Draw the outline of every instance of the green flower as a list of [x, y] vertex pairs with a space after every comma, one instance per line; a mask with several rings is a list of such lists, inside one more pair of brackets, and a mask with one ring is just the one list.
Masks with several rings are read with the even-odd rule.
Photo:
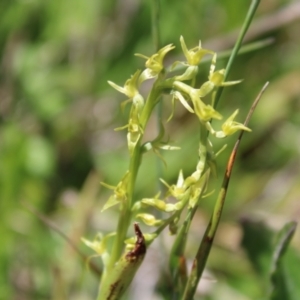
[[250, 129], [241, 123], [234, 121], [234, 119], [238, 113], [239, 110], [237, 110], [223, 123], [222, 128], [222, 130], [220, 131], [215, 131], [212, 127], [210, 123], [208, 122], [205, 124], [208, 131], [214, 136], [218, 138], [223, 138], [229, 135], [231, 135], [235, 133], [236, 131], [240, 130], [244, 130], [250, 132], [251, 132], [251, 129]]
[[215, 71], [216, 61], [216, 54], [214, 54], [213, 57], [208, 78], [209, 80], [202, 85], [199, 90], [199, 93], [201, 93], [203, 97], [210, 93], [214, 88], [214, 87], [218, 87], [223, 86], [223, 87], [237, 84], [241, 82], [241, 80], [225, 82], [225, 69], [220, 69], [222, 70]]
[[193, 97], [192, 100], [194, 104], [194, 109], [196, 114], [201, 121], [206, 122], [212, 119], [222, 119], [222, 115], [217, 111], [210, 105], [206, 105], [199, 97]]
[[[195, 112], [199, 119], [204, 122], [208, 121], [211, 119], [221, 119], [222, 115], [218, 112], [210, 105], [205, 104], [201, 99], [201, 97], [205, 96], [205, 95], [201, 89], [195, 89], [184, 83], [177, 81], [173, 82], [173, 87], [176, 88], [177, 92], [174, 92], [174, 94], [184, 106], [187, 110], [191, 112]], [[192, 102], [194, 107], [193, 109], [189, 106], [183, 94], [188, 95]]]
[[143, 133], [143, 131], [139, 123], [138, 118], [134, 117], [132, 118], [130, 118], [128, 126], [127, 140], [128, 146], [129, 151], [132, 156], [134, 149], [136, 146], [140, 138]]
[[107, 240], [113, 236], [117, 235], [116, 234], [115, 232], [111, 233], [110, 233], [104, 236], [101, 233], [97, 234], [96, 238], [92, 241], [90, 241], [84, 238], [81, 238], [81, 240], [85, 245], [94, 250], [97, 254], [98, 255], [100, 255], [105, 266], [107, 265], [109, 258], [109, 252], [106, 250], [108, 249], [107, 244]]
[[119, 86], [114, 83], [115, 82], [108, 81], [109, 85], [110, 85], [115, 89], [121, 93], [125, 94], [130, 100], [134, 98], [135, 96], [139, 94], [138, 87], [138, 81], [141, 71], [142, 70], [137, 70], [134, 75], [130, 76], [132, 77], [126, 81], [124, 87]]
[[229, 86], [237, 84], [241, 82], [241, 80], [225, 82], [225, 69], [222, 69], [218, 71], [215, 71], [216, 61], [217, 56], [218, 55], [214, 54], [211, 65], [210, 70], [209, 77], [209, 81], [215, 85], [213, 86], [218, 86], [216, 87], [223, 86]]
[[170, 186], [167, 182], [162, 179], [159, 180], [168, 188], [168, 194], [172, 196], [180, 201], [186, 196], [186, 188], [182, 170], [180, 170], [176, 185], [172, 185]]
[[221, 70], [214, 72], [209, 76], [209, 81], [214, 84], [213, 85], [218, 87], [221, 86], [226, 87], [224, 86], [229, 86], [237, 84], [241, 82], [243, 80], [229, 81], [226, 82], [224, 81], [225, 77], [225, 69], [221, 69]]
[[103, 182], [101, 182], [102, 185], [109, 189], [111, 189], [115, 192], [114, 193], [108, 200], [101, 211], [102, 212], [107, 209], [117, 204], [123, 204], [126, 200], [127, 202], [127, 188], [130, 174], [128, 170], [122, 179], [118, 184], [117, 186], [112, 186], [107, 184]]
[[188, 207], [191, 208], [193, 208], [199, 201], [203, 193], [207, 186], [208, 178], [209, 178], [210, 170], [208, 169], [204, 175], [198, 178], [198, 179], [195, 183], [191, 185], [190, 192], [189, 203]]
[[224, 134], [226, 136], [234, 134], [236, 131], [241, 130], [251, 132], [251, 129], [242, 124], [235, 121], [234, 120], [239, 111], [238, 109], [223, 123], [222, 127], [222, 131]]
[[163, 62], [165, 55], [170, 51], [176, 47], [171, 44], [168, 45], [162, 48], [156, 53], [154, 54], [150, 57], [140, 54], [134, 54], [147, 60], [145, 64], [146, 68], [143, 72], [141, 76], [139, 81], [140, 83], [147, 79], [153, 78], [157, 76], [164, 69]]
[[186, 63], [178, 61], [176, 61], [172, 66], [172, 70], [177, 64], [181, 64], [189, 66], [188, 67], [183, 74], [175, 77], [176, 81], [184, 81], [188, 80], [195, 79], [196, 76], [198, 72], [198, 66], [202, 59], [206, 54], [211, 54], [213, 56], [214, 52], [210, 50], [204, 49], [201, 46], [201, 41], [199, 41], [199, 46], [196, 47], [189, 50], [187, 48], [183, 37], [181, 35], [180, 40], [180, 41], [182, 49], [187, 61]]
[[214, 53], [214, 52], [210, 50], [204, 49], [201, 46], [201, 41], [199, 41], [199, 45], [189, 50], [187, 48], [183, 37], [181, 35], [180, 40], [181, 46], [184, 54], [187, 60], [187, 64], [190, 66], [198, 66], [202, 59], [206, 54], [210, 54], [213, 55]]

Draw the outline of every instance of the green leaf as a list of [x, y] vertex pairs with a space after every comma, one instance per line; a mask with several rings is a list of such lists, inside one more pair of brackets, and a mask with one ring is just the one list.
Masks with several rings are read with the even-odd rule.
[[296, 223], [294, 222], [287, 223], [278, 233], [275, 233], [268, 228], [263, 222], [256, 222], [248, 220], [244, 220], [242, 223], [244, 234], [242, 244], [260, 280], [262, 289], [264, 294], [268, 295], [268, 299], [273, 300], [295, 300], [300, 299], [300, 287], [299, 283], [300, 273], [300, 256], [296, 253], [294, 249], [287, 249], [289, 245], [296, 228]]
[[[273, 254], [270, 280], [271, 278], [271, 293], [270, 300], [291, 299], [299, 299], [300, 295], [300, 288], [298, 288], [298, 292], [296, 296], [294, 289], [289, 289], [289, 283], [291, 284], [295, 279], [291, 276], [289, 276], [289, 269], [286, 264], [284, 258], [296, 228], [296, 222], [289, 222], [279, 231], [276, 237], [275, 247], [273, 251]], [[298, 271], [297, 277], [299, 281], [300, 272]], [[290, 260], [290, 264], [293, 265], [293, 261]], [[295, 261], [296, 264], [296, 257], [294, 257]], [[299, 257], [298, 262], [299, 264]]]
[[243, 229], [243, 234], [242, 245], [246, 252], [256, 272], [259, 277], [263, 278], [263, 282], [267, 282], [269, 277], [269, 273], [272, 257], [272, 244], [274, 233], [262, 222], [256, 222], [249, 220], [243, 220], [241, 224]]

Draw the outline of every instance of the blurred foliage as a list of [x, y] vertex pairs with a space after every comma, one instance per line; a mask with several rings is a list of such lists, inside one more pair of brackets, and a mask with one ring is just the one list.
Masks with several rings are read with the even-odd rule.
[[[0, 299], [96, 299], [98, 280], [67, 242], [40, 221], [36, 215], [28, 212], [23, 203], [29, 203], [53, 221], [87, 256], [91, 253], [80, 242], [80, 236], [92, 237], [99, 231], [106, 232], [114, 230], [117, 210], [99, 213], [110, 192], [103, 189], [99, 194], [101, 179], [114, 185], [127, 168], [126, 139], [124, 132], [114, 132], [112, 129], [123, 125], [125, 120], [118, 105], [123, 98], [108, 86], [107, 79], [121, 84], [144, 62], [132, 54], [137, 52], [150, 56], [154, 51], [151, 35], [150, 10], [148, 1], [128, 0], [55, 0], [49, 1], [27, 0], [2, 0], [0, 4], [0, 182]], [[241, 121], [264, 82], [270, 80], [271, 84], [258, 107], [250, 124], [254, 132], [245, 135], [232, 178], [223, 219], [208, 265], [209, 277], [215, 278], [217, 282], [204, 279], [199, 288], [203, 299], [259, 299], [263, 297], [262, 276], [257, 270], [263, 265], [255, 265], [256, 258], [249, 261], [241, 244], [243, 233], [239, 220], [243, 217], [264, 222], [270, 232], [279, 230], [287, 220], [299, 220], [300, 204], [299, 124], [300, 66], [299, 43], [300, 9], [298, 1], [284, 0], [262, 1], [253, 26], [261, 19], [267, 21], [248, 38], [253, 41], [272, 36], [275, 43], [258, 51], [242, 55], [235, 61], [230, 80], [244, 78], [243, 84], [225, 90], [219, 106], [224, 116], [239, 106]], [[179, 49], [179, 36], [183, 35], [190, 48], [201, 39], [204, 47], [219, 51], [232, 47], [230, 33], [241, 26], [249, 5], [246, 1], [212, 0], [195, 1], [165, 0], [161, 2], [161, 35], [163, 44], [174, 43]], [[191, 171], [197, 159], [186, 160], [197, 150], [197, 130], [194, 119], [178, 107], [175, 118], [167, 127], [172, 141], [177, 145], [182, 145], [182, 150], [166, 157], [168, 167], [162, 176], [169, 182], [176, 179], [178, 170]], [[159, 245], [153, 245], [154, 253], [149, 253], [128, 299], [160, 299], [154, 289], [158, 277], [165, 274], [166, 262], [159, 255], [167, 252], [170, 238], [167, 233]], [[157, 191], [155, 155], [147, 154], [139, 175], [136, 197], [153, 196]], [[192, 257], [200, 240], [213, 204], [215, 194], [204, 201], [192, 228], [189, 249]], [[284, 271], [286, 276], [300, 280], [300, 274], [294, 263], [299, 260], [300, 236], [296, 231]], [[218, 190], [230, 148], [234, 141], [233, 136], [218, 165], [218, 177], [210, 188]], [[259, 241], [265, 231], [250, 234], [252, 241], [262, 247], [267, 240]], [[153, 127], [147, 134], [150, 140], [157, 133], [154, 119]], [[286, 16], [279, 15], [288, 7], [293, 7]], [[289, 281], [291, 291], [297, 288], [295, 281]], [[166, 119], [171, 110], [165, 100]], [[151, 281], [146, 274], [147, 267], [151, 269]], [[226, 62], [219, 61], [219, 68]]]

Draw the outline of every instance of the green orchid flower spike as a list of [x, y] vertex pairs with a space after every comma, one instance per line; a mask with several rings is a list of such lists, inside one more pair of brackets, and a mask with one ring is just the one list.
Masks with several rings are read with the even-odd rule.
[[[209, 138], [209, 134], [218, 138], [223, 138], [234, 133], [239, 130], [250, 131], [248, 127], [235, 121], [238, 111], [233, 112], [230, 116], [221, 126], [219, 130], [214, 129], [215, 124], [212, 120], [222, 120], [222, 115], [216, 109], [214, 104], [218, 88], [237, 84], [241, 81], [225, 81], [225, 69], [216, 70], [217, 54], [211, 50], [202, 48], [200, 41], [197, 47], [188, 49], [182, 35], [179, 40], [185, 57], [184, 61], [174, 63], [170, 69], [164, 67], [164, 61], [167, 54], [176, 47], [171, 44], [167, 45], [149, 57], [141, 54], [135, 54], [146, 60], [144, 71], [138, 70], [121, 86], [109, 81], [109, 85], [127, 97], [121, 104], [121, 109], [128, 103], [130, 108], [125, 125], [115, 130], [127, 129], [128, 162], [128, 169], [115, 187], [104, 183], [101, 184], [114, 191], [104, 205], [102, 211], [118, 204], [118, 221], [116, 232], [105, 236], [100, 236], [93, 241], [83, 240], [86, 245], [94, 250], [103, 259], [103, 271], [97, 300], [119, 300], [129, 285], [143, 260], [146, 253], [146, 249], [161, 232], [168, 227], [171, 234], [176, 234], [175, 240], [171, 256], [172, 263], [170, 269], [173, 282], [175, 288], [171, 299], [192, 299], [193, 295], [183, 298], [187, 284], [195, 279], [200, 280], [196, 276], [187, 278], [187, 273], [183, 274], [185, 268], [185, 248], [189, 227], [201, 201], [207, 195], [208, 183], [211, 175], [216, 175], [216, 158], [225, 146], [215, 154], [214, 146]], [[168, 135], [165, 131], [163, 113], [160, 117], [160, 124], [157, 136], [149, 140], [145, 134], [149, 129], [149, 124], [156, 106], [163, 99], [167, 101], [165, 94], [169, 94], [172, 110], [168, 121], [174, 116], [175, 102], [179, 101], [187, 111], [197, 116], [199, 129], [199, 143], [198, 149], [195, 153], [195, 162], [193, 170], [185, 176], [180, 169], [176, 183], [168, 183], [162, 179], [158, 179], [166, 186], [165, 192], [154, 192], [152, 196], [143, 196], [139, 200], [136, 185], [138, 181], [140, 165], [143, 161], [144, 155], [151, 150], [167, 165], [165, 158], [162, 154], [162, 150], [177, 150], [181, 148], [170, 145]], [[203, 83], [195, 85], [201, 62], [206, 54], [211, 61], [210, 69]], [[139, 90], [142, 82], [155, 77], [147, 95], [145, 99]], [[149, 233], [142, 234], [136, 219], [151, 227]], [[128, 230], [134, 221], [135, 238], [128, 238]], [[213, 216], [220, 216], [219, 206], [215, 206]], [[180, 63], [184, 68], [178, 68], [175, 75], [171, 69]], [[197, 264], [203, 265], [203, 261], [197, 258]], [[212, 219], [211, 224], [218, 224]], [[213, 236], [209, 241], [210, 248]]]

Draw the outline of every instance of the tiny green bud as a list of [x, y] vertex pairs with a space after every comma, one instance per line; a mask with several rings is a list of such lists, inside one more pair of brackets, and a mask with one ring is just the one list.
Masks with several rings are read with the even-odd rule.
[[159, 210], [166, 212], [171, 212], [179, 210], [182, 208], [183, 204], [182, 202], [178, 202], [174, 204], [170, 203], [166, 203], [165, 201], [154, 198], [146, 198], [141, 200], [142, 203], [147, 205], [152, 206]]
[[153, 198], [145, 198], [141, 200], [142, 203], [147, 205], [152, 206], [158, 209], [158, 210], [165, 211], [166, 207], [166, 205], [165, 201], [159, 199]]
[[163, 224], [164, 221], [162, 220], [157, 220], [153, 215], [145, 213], [141, 213], [141, 214], [136, 215], [136, 218], [138, 218], [142, 220], [146, 225], [151, 226], [158, 226], [162, 224]]

